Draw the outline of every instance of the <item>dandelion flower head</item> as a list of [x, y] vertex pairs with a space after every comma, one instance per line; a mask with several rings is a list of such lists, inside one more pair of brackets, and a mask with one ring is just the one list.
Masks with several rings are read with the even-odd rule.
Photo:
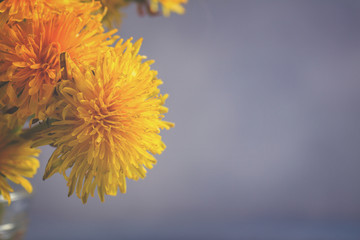
[[32, 187], [30, 182], [25, 178], [30, 178], [34, 176], [39, 166], [39, 161], [35, 157], [39, 155], [40, 150], [30, 147], [30, 142], [24, 140], [19, 137], [14, 129], [8, 128], [14, 120], [11, 115], [0, 115], [0, 194], [8, 201], [9, 205], [11, 201], [10, 194], [13, 190], [8, 181], [8, 180], [16, 184], [20, 184], [22, 186], [30, 193], [32, 192]]
[[61, 52], [67, 52], [77, 64], [80, 62], [87, 65], [95, 64], [98, 54], [114, 42], [115, 37], [110, 37], [117, 31], [114, 30], [104, 33], [99, 16], [85, 15], [80, 17], [75, 13], [62, 13], [58, 14], [51, 11], [44, 12], [40, 11], [33, 15], [32, 19], [30, 20], [17, 23], [5, 24], [3, 29], [0, 33], [0, 62], [2, 63], [0, 67], [0, 81], [8, 81], [6, 93], [6, 96], [0, 99], [0, 103], [4, 104], [13, 105], [19, 108], [17, 113], [19, 117], [26, 117], [34, 113], [40, 119], [45, 118], [44, 111], [46, 105], [52, 97], [56, 85], [61, 75], [60, 68], [59, 57]]
[[[149, 68], [153, 61], [143, 61], [145, 57], [138, 55], [141, 39], [132, 44], [131, 39], [122, 44], [120, 40], [114, 49], [110, 49], [98, 58], [95, 68], [87, 68], [84, 72], [68, 58], [69, 80], [62, 80], [59, 89], [60, 94], [64, 96], [65, 105], [50, 130], [55, 140], [53, 144], [56, 148], [47, 165], [44, 180], [59, 171], [68, 180], [69, 196], [76, 190], [76, 194], [85, 204], [89, 195], [93, 196], [96, 187], [100, 200], [104, 202], [104, 195], [116, 195], [119, 187], [121, 193], [126, 193], [126, 178], [135, 180], [146, 177], [146, 168], [151, 169], [156, 162], [153, 154], [159, 154], [166, 148], [159, 134], [161, 128], [169, 129], [173, 124], [162, 120], [167, 109], [163, 105], [168, 95], [160, 95], [158, 86], [163, 82], [156, 77], [157, 72]], [[65, 171], [71, 168], [70, 175], [66, 175]]]

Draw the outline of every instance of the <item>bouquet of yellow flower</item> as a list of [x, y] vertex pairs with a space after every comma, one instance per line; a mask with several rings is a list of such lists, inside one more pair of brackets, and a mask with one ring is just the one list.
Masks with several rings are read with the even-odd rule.
[[47, 163], [43, 179], [47, 179], [57, 172], [63, 175], [69, 188], [69, 197], [74, 192], [85, 204], [90, 193], [92, 197], [97, 189], [100, 200], [104, 202], [104, 195], [116, 195], [119, 188], [121, 193], [126, 193], [126, 179], [137, 180], [146, 176], [146, 169], [151, 169], [156, 162], [153, 154], [161, 154], [165, 147], [159, 134], [161, 129], [170, 129], [175, 124], [162, 120], [167, 110], [164, 104], [168, 94], [161, 94], [158, 86], [163, 83], [157, 76], [157, 71], [150, 68], [153, 61], [139, 54], [142, 38], [136, 41], [119, 39], [116, 29], [105, 31], [104, 23], [108, 27], [121, 19], [120, 9], [130, 4], [137, 4], [140, 14], [156, 15], [160, 6], [165, 17], [172, 12], [182, 14], [184, 10], [183, 5], [188, 0], [104, 0], [100, 1], [62, 0], [5, 0], [0, 2], [0, 82], [0, 193], [10, 204], [11, 200], [9, 193], [13, 191], [8, 181], [24, 187], [29, 192], [33, 191], [28, 179], [34, 176], [39, 166], [39, 162], [36, 158], [39, 154], [38, 146], [49, 145], [56, 148]]

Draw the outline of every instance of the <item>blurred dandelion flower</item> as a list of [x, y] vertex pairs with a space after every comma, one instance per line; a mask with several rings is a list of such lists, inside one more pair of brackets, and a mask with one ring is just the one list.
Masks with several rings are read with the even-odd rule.
[[14, 119], [11, 118], [10, 115], [0, 115], [0, 194], [8, 201], [9, 205], [11, 201], [9, 193], [13, 191], [7, 180], [9, 180], [24, 187], [27, 192], [32, 193], [32, 187], [30, 183], [26, 178], [30, 178], [34, 176], [39, 166], [39, 161], [34, 157], [39, 156], [40, 150], [30, 147], [31, 142], [25, 140], [20, 138], [14, 129], [10, 129], [9, 127]]
[[[96, 186], [100, 200], [104, 202], [104, 195], [116, 195], [119, 187], [121, 194], [126, 192], [126, 178], [137, 180], [146, 176], [146, 168], [151, 169], [157, 160], [151, 154], [159, 154], [166, 148], [159, 135], [160, 129], [169, 129], [175, 125], [162, 120], [167, 109], [163, 105], [168, 95], [160, 96], [158, 86], [163, 82], [156, 78], [157, 72], [150, 69], [151, 61], [142, 61], [146, 58], [138, 54], [142, 39], [132, 44], [130, 39], [124, 43], [118, 42], [114, 49], [110, 48], [105, 54], [100, 55], [95, 68], [89, 67], [83, 71], [67, 57], [69, 80], [62, 80], [59, 86], [59, 94], [64, 97], [64, 106], [58, 113], [57, 120], [44, 135], [50, 135], [55, 139], [52, 145], [56, 148], [47, 165], [44, 180], [59, 171], [68, 180], [69, 196], [76, 190], [76, 194], [85, 204], [90, 193], [93, 197]], [[71, 168], [71, 172], [68, 177], [64, 171]]]
[[120, 26], [124, 13], [121, 12], [121, 9], [129, 5], [131, 1], [127, 0], [101, 0], [102, 6], [102, 10], [106, 12], [106, 15], [105, 15], [103, 20], [107, 27], [111, 28], [113, 25], [118, 26]]
[[185, 12], [185, 8], [180, 4], [186, 4], [187, 2], [187, 0], [150, 0], [150, 9], [154, 12], [158, 12], [159, 4], [161, 5], [162, 11], [164, 16], [166, 17], [170, 16], [171, 12], [174, 12], [180, 14], [184, 14]]

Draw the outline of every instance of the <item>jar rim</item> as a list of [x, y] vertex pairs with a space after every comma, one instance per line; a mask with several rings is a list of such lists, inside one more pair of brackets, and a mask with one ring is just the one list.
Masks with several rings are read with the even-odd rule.
[[[17, 189], [19, 190], [14, 190], [14, 192], [11, 192], [10, 195], [11, 201], [16, 201], [24, 199], [29, 197], [31, 195], [28, 193], [23, 189]], [[0, 197], [0, 204], [7, 202], [6, 203], [8, 202], [1, 194]]]

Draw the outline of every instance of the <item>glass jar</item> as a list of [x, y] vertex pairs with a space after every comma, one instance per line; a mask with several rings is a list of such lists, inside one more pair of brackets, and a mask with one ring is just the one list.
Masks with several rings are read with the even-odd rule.
[[9, 206], [7, 201], [0, 194], [0, 240], [18, 240], [23, 239], [25, 233], [27, 228], [28, 222], [28, 212], [30, 200], [30, 195], [23, 189], [14, 189], [14, 192], [10, 193], [11, 200], [11, 204]]

